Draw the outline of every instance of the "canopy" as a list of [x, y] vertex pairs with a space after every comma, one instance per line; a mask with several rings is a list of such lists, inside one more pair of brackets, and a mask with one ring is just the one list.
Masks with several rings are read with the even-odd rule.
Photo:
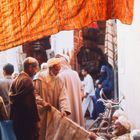
[[54, 34], [62, 30], [68, 30], [82, 28], [95, 21], [98, 21], [110, 19], [119, 19], [122, 23], [127, 24], [131, 24], [133, 15], [133, 0], [0, 0], [0, 51], [8, 49], [21, 44], [41, 38], [49, 35]]

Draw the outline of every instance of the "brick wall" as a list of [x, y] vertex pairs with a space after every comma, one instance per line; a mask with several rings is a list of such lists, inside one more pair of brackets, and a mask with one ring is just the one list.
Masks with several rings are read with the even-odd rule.
[[83, 42], [82, 31], [81, 29], [77, 30], [74, 30], [74, 48], [72, 54], [73, 52], [72, 56], [73, 54], [71, 61], [72, 68], [78, 71], [79, 71], [79, 66], [77, 60], [77, 54], [82, 46], [83, 46]]

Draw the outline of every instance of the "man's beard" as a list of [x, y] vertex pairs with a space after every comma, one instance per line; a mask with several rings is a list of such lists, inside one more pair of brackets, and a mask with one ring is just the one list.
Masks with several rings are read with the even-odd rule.
[[51, 71], [49, 72], [52, 77], [54, 77], [58, 74], [55, 74]]
[[116, 129], [112, 132], [113, 135], [118, 136], [119, 131], [120, 130]]

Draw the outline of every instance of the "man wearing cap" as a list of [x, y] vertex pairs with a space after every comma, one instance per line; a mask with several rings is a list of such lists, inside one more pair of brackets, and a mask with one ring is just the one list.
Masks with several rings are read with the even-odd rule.
[[60, 59], [58, 58], [52, 58], [47, 61], [47, 69], [39, 71], [34, 78], [34, 84], [36, 96], [36, 99], [40, 116], [41, 121], [40, 122], [41, 129], [40, 130], [40, 140], [45, 140], [47, 124], [46, 122], [47, 120], [47, 111], [45, 110], [45, 106], [49, 103], [61, 112], [63, 117], [64, 116], [69, 115], [71, 111], [70, 110], [70, 106], [67, 94], [66, 93], [64, 84], [60, 78], [57, 75], [59, 72], [61, 68], [60, 65]]
[[23, 63], [23, 70], [17, 77], [13, 82], [10, 91], [10, 96], [11, 106], [10, 119], [13, 120], [13, 125], [17, 140], [38, 140], [38, 127], [39, 117], [34, 93], [34, 89], [32, 81], [32, 78], [34, 75], [38, 70], [38, 61], [35, 59], [31, 57], [29, 57], [25, 59]]
[[110, 140], [132, 140], [132, 138], [130, 134], [131, 129], [131, 125], [127, 118], [123, 116], [121, 116], [116, 120], [115, 124], [114, 129], [112, 133], [114, 137]]

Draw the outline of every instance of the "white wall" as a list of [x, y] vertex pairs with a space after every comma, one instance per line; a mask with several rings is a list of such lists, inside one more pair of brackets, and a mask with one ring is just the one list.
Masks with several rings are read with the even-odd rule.
[[66, 53], [67, 52], [73, 49], [74, 45], [74, 38], [73, 31], [62, 31], [56, 34], [51, 36], [51, 42], [52, 50], [56, 51], [55, 52], [55, 54], [59, 53], [63, 53], [63, 49]]
[[8, 63], [10, 63], [14, 65], [15, 72], [18, 72], [18, 56], [19, 58], [18, 54], [19, 56], [18, 52], [18, 48], [14, 48], [12, 49], [8, 49], [10, 50], [0, 52], [0, 79], [3, 75], [3, 66]]
[[135, 128], [140, 128], [140, 7], [139, 9], [140, 4], [140, 0], [135, 0], [133, 25], [124, 25], [119, 22], [117, 27], [118, 35], [118, 57], [119, 77], [119, 87], [120, 97], [123, 93], [125, 95], [126, 99], [123, 105], [127, 113], [129, 118], [133, 123]]

